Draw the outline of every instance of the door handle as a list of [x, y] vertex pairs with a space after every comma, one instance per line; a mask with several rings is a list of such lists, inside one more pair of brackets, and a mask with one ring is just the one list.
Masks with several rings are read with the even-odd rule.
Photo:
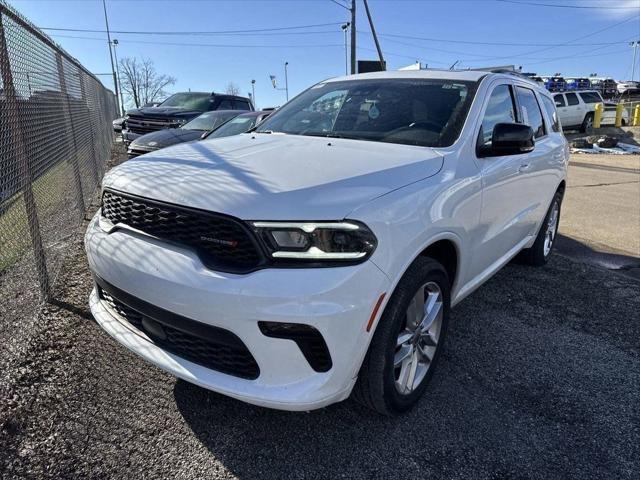
[[518, 172], [520, 172], [520, 173], [528, 171], [531, 167], [531, 164], [529, 163], [524, 163], [526, 164], [521, 164], [519, 168], [518, 167]]

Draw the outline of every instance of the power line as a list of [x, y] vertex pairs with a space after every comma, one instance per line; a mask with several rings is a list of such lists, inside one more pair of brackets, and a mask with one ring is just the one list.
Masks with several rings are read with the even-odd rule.
[[[110, 30], [111, 33], [124, 34], [147, 35], [226, 35], [269, 32], [321, 27], [342, 25], [345, 22], [333, 22], [329, 23], [271, 28], [261, 29], [233, 30], [213, 31], [130, 31]], [[90, 29], [58, 28], [60, 27], [40, 27], [41, 30], [54, 31], [62, 31], [88, 33], [106, 33], [106, 30]]]
[[336, 0], [328, 0], [335, 4], [340, 6], [345, 9], [350, 11], [350, 8], [347, 6]]
[[509, 0], [494, 0], [502, 3], [508, 3], [518, 5], [537, 6], [557, 8], [580, 9], [595, 9], [618, 10], [625, 10], [636, 9], [640, 8], [640, 3], [637, 7], [629, 6], [631, 7], [619, 6], [604, 6], [600, 5], [596, 6], [574, 5], [558, 4], [553, 4], [534, 2], [525, 1]]

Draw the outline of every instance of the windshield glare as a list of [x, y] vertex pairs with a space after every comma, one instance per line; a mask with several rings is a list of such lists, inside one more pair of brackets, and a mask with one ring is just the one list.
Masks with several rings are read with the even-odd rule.
[[451, 80], [413, 79], [377, 79], [373, 80], [356, 80], [321, 83], [307, 90], [277, 111], [258, 128], [257, 132], [277, 132], [300, 135], [335, 137], [423, 146], [439, 147], [451, 145], [459, 135], [478, 83]]
[[235, 135], [246, 132], [255, 125], [257, 117], [255, 116], [243, 116], [241, 115], [226, 123], [210, 134], [207, 138], [217, 138]]
[[196, 110], [205, 111], [209, 109], [214, 97], [207, 93], [191, 93], [188, 92], [184, 93], [177, 93], [171, 96], [159, 105], [165, 107], [178, 107], [190, 110]]
[[183, 129], [194, 130], [209, 131], [218, 127], [230, 119], [238, 115], [241, 112], [225, 112], [216, 111], [212, 112], [208, 112], [204, 113], [182, 126]]

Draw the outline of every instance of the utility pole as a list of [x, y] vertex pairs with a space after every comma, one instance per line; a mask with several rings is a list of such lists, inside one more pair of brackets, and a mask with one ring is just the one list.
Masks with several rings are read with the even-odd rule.
[[255, 97], [255, 84], [256, 80], [254, 79], [251, 80], [252, 90], [252, 99], [254, 108], [257, 109]]
[[288, 65], [288, 61], [286, 61], [284, 65], [285, 79], [285, 85], [286, 97], [286, 101], [290, 100], [289, 99], [288, 80], [288, 68], [287, 70]]
[[630, 46], [634, 47], [633, 48], [633, 57], [632, 66], [631, 77], [631, 81], [634, 81], [635, 79], [636, 58], [637, 54], [637, 49], [640, 44], [640, 41], [635, 40], [637, 41], [634, 41], [630, 42]]
[[351, 51], [351, 74], [356, 74], [356, 65], [357, 61], [356, 56], [356, 0], [352, 0], [351, 5]]
[[349, 21], [341, 26], [341, 30], [342, 29], [344, 33], [345, 51], [345, 75], [348, 75], [348, 48], [347, 35], [347, 31], [350, 25]]
[[114, 39], [112, 43], [113, 43], [113, 50], [115, 59], [116, 71], [118, 86], [116, 91], [119, 91], [120, 99], [120, 104], [123, 115], [125, 112], [124, 101], [119, 72], [119, 66], [117, 54], [117, 48], [116, 48], [119, 43], [117, 39]]
[[375, 45], [377, 50], [380, 62], [381, 70], [384, 71], [386, 70], [386, 67], [383, 56], [378, 39], [376, 34], [375, 29], [370, 12], [367, 0], [363, 0], [366, 12], [370, 26]]
[[122, 115], [122, 111], [120, 106], [119, 93], [117, 78], [114, 63], [113, 53], [109, 27], [108, 20], [106, 5], [106, 1], [102, 0], [103, 5], [106, 28], [107, 35], [109, 48], [110, 58], [112, 70], [113, 80], [115, 88], [115, 92], [117, 109], [120, 115]]

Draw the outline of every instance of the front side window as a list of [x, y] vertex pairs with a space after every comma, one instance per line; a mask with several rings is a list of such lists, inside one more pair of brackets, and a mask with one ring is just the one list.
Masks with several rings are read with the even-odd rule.
[[235, 105], [236, 109], [243, 110], [251, 110], [250, 106], [248, 102], [244, 100], [240, 100], [236, 99], [235, 101]]
[[556, 108], [553, 101], [545, 95], [541, 95], [542, 104], [548, 116], [552, 122], [552, 130], [555, 132], [560, 132], [561, 130], [560, 123], [558, 117]]
[[221, 110], [233, 110], [234, 108], [233, 102], [229, 99], [222, 99], [219, 104], [217, 108]]
[[599, 103], [603, 102], [603, 100], [600, 94], [596, 92], [581, 92], [580, 95], [584, 102], [590, 104]]
[[492, 91], [482, 122], [482, 145], [491, 145], [493, 130], [496, 124], [501, 123], [516, 123], [516, 111], [514, 101], [512, 94], [511, 87], [507, 85], [499, 85]]
[[541, 110], [533, 90], [524, 87], [516, 86], [522, 114], [523, 123], [530, 126], [534, 132], [534, 138], [538, 138], [544, 136], [545, 134], [544, 124]]
[[566, 96], [567, 102], [569, 106], [578, 105], [579, 103], [579, 101], [576, 94], [574, 93], [566, 93]]
[[212, 99], [211, 95], [207, 93], [198, 93], [186, 92], [184, 93], [178, 93], [171, 96], [159, 105], [163, 107], [178, 107], [190, 110], [207, 111], [210, 107]]
[[435, 147], [449, 146], [457, 139], [466, 117], [478, 82], [447, 80], [415, 79], [376, 79], [372, 80], [356, 80], [321, 83], [309, 89], [284, 106], [263, 122], [256, 132], [278, 132], [297, 135], [335, 137], [371, 141]]
[[564, 97], [564, 95], [560, 94], [558, 95], [554, 95], [554, 100], [556, 108], [557, 107], [565, 107], [566, 105]]

